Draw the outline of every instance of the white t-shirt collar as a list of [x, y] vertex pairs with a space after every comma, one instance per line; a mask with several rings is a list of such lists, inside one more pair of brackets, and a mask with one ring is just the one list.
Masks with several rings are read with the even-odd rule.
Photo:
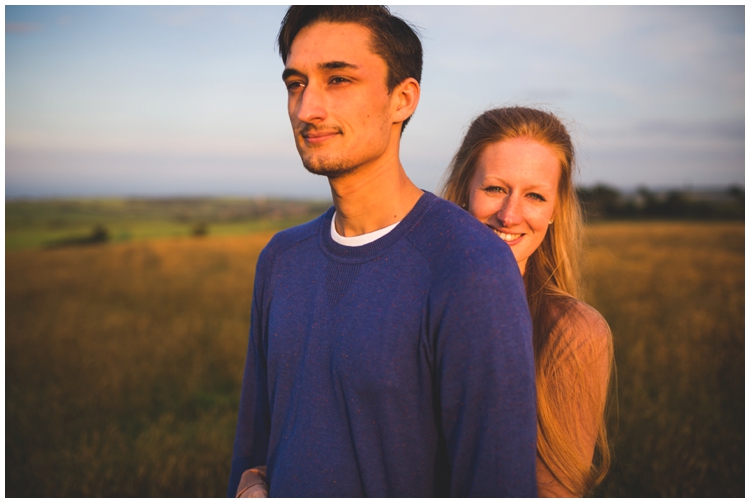
[[336, 231], [334, 222], [335, 222], [336, 211], [334, 213], [331, 222], [331, 237], [335, 242], [345, 246], [362, 246], [373, 242], [389, 233], [392, 230], [400, 223], [400, 221], [381, 229], [368, 233], [357, 236], [349, 237], [342, 236]]

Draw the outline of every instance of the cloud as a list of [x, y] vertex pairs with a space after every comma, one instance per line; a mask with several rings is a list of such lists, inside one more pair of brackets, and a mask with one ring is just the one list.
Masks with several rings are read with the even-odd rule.
[[216, 155], [161, 154], [47, 151], [8, 149], [6, 153], [6, 176], [5, 197], [67, 197], [101, 195], [118, 196], [232, 195], [243, 196], [263, 194], [269, 196], [318, 198], [323, 199], [331, 196], [326, 177], [309, 174], [303, 167], [295, 151], [271, 156], [245, 156], [239, 157]]
[[745, 136], [745, 129], [744, 120], [738, 119], [734, 120], [724, 120], [699, 122], [665, 121], [653, 121], [641, 122], [634, 127], [635, 134], [652, 135], [670, 138], [697, 139], [707, 139], [744, 140]]
[[169, 26], [184, 26], [191, 25], [204, 19], [211, 13], [202, 7], [186, 7], [184, 8], [172, 7], [157, 9], [153, 13], [153, 18], [158, 21]]
[[454, 39], [480, 44], [484, 41], [488, 43], [502, 39], [509, 40], [511, 49], [521, 42], [527, 45], [544, 45], [550, 43], [589, 49], [629, 31], [632, 26], [646, 13], [636, 8], [629, 7], [553, 6], [519, 6], [425, 7], [405, 6], [393, 10], [418, 26], [429, 26], [422, 33], [426, 39], [438, 39], [441, 33], [451, 33]]
[[278, 23], [284, 15], [280, 5], [276, 13], [276, 7], [265, 7], [261, 8], [248, 6], [222, 6], [218, 7], [196, 6], [163, 6], [156, 8], [149, 8], [147, 11], [156, 23], [173, 27], [185, 27], [234, 26], [259, 28], [270, 22], [274, 24]]
[[648, 147], [631, 146], [625, 149], [587, 149], [585, 155], [579, 158], [581, 170], [581, 185], [592, 185], [599, 182], [623, 188], [634, 188], [638, 186], [661, 187], [675, 187], [687, 185], [698, 186], [727, 186], [733, 184], [744, 185], [744, 149], [707, 148], [698, 150], [674, 148], [674, 146]]
[[525, 91], [531, 100], [557, 102], [567, 100], [574, 96], [573, 90], [569, 88], [555, 87], [548, 88], [532, 88]]
[[642, 19], [639, 24], [639, 37], [634, 37], [632, 41], [638, 45], [653, 58], [668, 64], [710, 61], [722, 57], [744, 57], [744, 6], [689, 6], [675, 7], [658, 7], [647, 11], [652, 14], [646, 19]]
[[[638, 150], [654, 149], [654, 151], [665, 150], [676, 152], [687, 152], [699, 156], [712, 152], [716, 155], [731, 155], [744, 156], [744, 120], [736, 118], [697, 120], [693, 117], [687, 118], [676, 118], [656, 117], [629, 123], [625, 123], [617, 125], [610, 122], [602, 121], [587, 125], [587, 134], [576, 138], [580, 146], [589, 151], [606, 151], [623, 153]], [[676, 172], [682, 169], [679, 164], [674, 164], [669, 168]]]
[[43, 27], [42, 23], [28, 22], [6, 22], [6, 33], [20, 34], [33, 32], [40, 31]]

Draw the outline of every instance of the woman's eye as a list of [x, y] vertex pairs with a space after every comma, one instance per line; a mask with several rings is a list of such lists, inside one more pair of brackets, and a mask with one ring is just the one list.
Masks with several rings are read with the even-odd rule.
[[536, 193], [530, 193], [529, 196], [531, 198], [541, 202], [545, 202], [546, 200], [546, 198], [540, 194]]
[[505, 189], [501, 187], [497, 186], [488, 186], [481, 189], [484, 191], [488, 193], [504, 193]]

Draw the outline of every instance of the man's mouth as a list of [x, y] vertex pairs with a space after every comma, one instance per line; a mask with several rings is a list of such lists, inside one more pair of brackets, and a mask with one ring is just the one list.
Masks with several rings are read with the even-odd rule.
[[312, 130], [302, 131], [301, 135], [307, 143], [313, 144], [317, 143], [321, 143], [330, 139], [340, 134], [340, 131], [336, 130], [328, 130], [320, 131]]

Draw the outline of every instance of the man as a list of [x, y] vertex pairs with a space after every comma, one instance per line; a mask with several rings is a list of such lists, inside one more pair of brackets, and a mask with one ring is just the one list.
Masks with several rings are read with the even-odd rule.
[[407, 177], [399, 159], [400, 133], [419, 102], [422, 59], [421, 43], [411, 27], [382, 7], [358, 6], [294, 7], [286, 14], [277, 40], [284, 65], [283, 79], [288, 91], [288, 109], [297, 148], [307, 170], [328, 177], [335, 207], [312, 222], [278, 233], [261, 253], [256, 272], [250, 337], [228, 495], [246, 491], [255, 472], [248, 470], [266, 464], [271, 497], [402, 496], [535, 496], [536, 419], [530, 322], [521, 277], [508, 246], [462, 209], [417, 188]]

